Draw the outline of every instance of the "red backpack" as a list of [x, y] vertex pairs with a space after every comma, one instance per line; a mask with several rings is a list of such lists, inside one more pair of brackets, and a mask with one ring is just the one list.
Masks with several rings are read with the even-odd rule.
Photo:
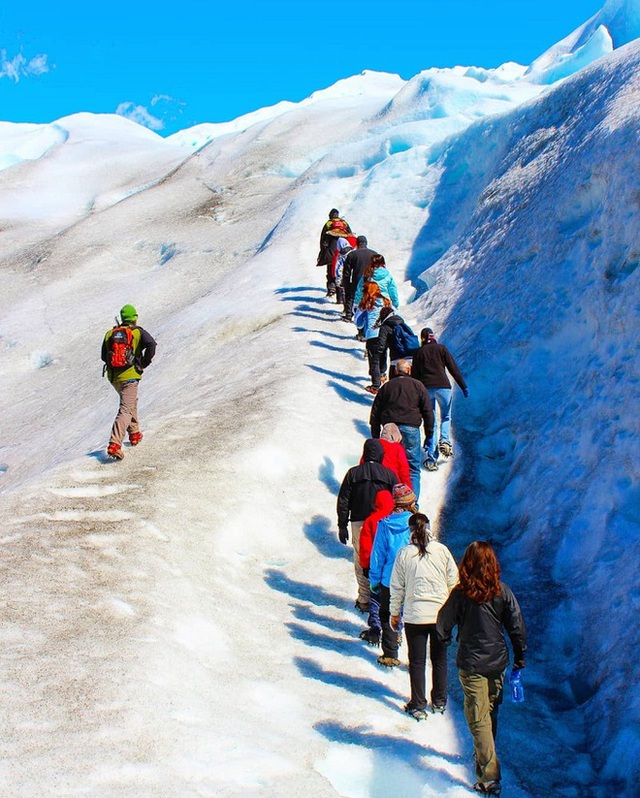
[[124, 368], [132, 366], [135, 360], [133, 335], [131, 327], [126, 326], [115, 326], [107, 342], [108, 358], [107, 365], [111, 368]]

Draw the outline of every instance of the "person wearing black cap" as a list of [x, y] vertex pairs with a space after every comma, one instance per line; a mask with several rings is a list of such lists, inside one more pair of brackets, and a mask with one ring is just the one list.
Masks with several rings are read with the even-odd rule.
[[353, 234], [350, 227], [345, 219], [341, 218], [338, 210], [334, 208], [330, 210], [328, 219], [323, 226], [320, 237], [319, 251], [316, 266], [326, 266], [326, 275], [327, 297], [336, 295], [336, 287], [332, 272], [334, 255], [338, 245], [338, 238]]
[[365, 613], [368, 609], [370, 596], [369, 581], [364, 574], [360, 561], [359, 542], [361, 530], [365, 520], [374, 510], [376, 497], [379, 491], [386, 490], [392, 492], [397, 480], [396, 474], [390, 469], [382, 465], [384, 450], [379, 440], [369, 439], [364, 442], [362, 463], [349, 469], [342, 482], [337, 499], [337, 508], [339, 539], [342, 544], [346, 545], [349, 539], [348, 525], [351, 521], [351, 534], [354, 553], [354, 568], [358, 589], [356, 607]]
[[356, 238], [357, 243], [357, 247], [347, 254], [344, 262], [342, 274], [342, 283], [345, 295], [344, 300], [344, 312], [341, 318], [346, 321], [350, 321], [353, 319], [354, 307], [354, 299], [357, 287], [363, 275], [373, 256], [378, 253], [368, 248], [368, 243], [367, 239], [363, 234]]
[[120, 399], [118, 411], [112, 427], [107, 453], [110, 457], [120, 460], [124, 458], [122, 442], [127, 432], [131, 446], [136, 446], [142, 439], [137, 411], [138, 399], [138, 386], [144, 370], [151, 362], [156, 352], [156, 342], [148, 332], [137, 325], [138, 313], [133, 305], [127, 303], [120, 311], [121, 322], [106, 333], [102, 343], [101, 358], [105, 364], [104, 371]]
[[[434, 416], [433, 431], [425, 435], [424, 454], [424, 465], [427, 470], [434, 471], [438, 468], [437, 462], [439, 453], [448, 458], [453, 455], [451, 432], [452, 387], [447, 375], [447, 370], [462, 391], [464, 398], [468, 397], [467, 385], [454, 358], [447, 347], [437, 341], [431, 328], [426, 326], [421, 332], [421, 345], [412, 360], [411, 375], [422, 382], [429, 394]], [[440, 432], [438, 437], [436, 411], [437, 406], [440, 414]]]

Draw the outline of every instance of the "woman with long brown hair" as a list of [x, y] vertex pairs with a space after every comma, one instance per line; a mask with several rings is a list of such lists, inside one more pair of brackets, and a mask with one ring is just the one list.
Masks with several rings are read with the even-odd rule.
[[458, 652], [456, 662], [464, 695], [464, 713], [474, 742], [477, 782], [473, 788], [482, 794], [497, 795], [501, 792], [501, 771], [495, 748], [498, 710], [502, 700], [504, 673], [509, 663], [509, 654], [503, 632], [508, 634], [514, 653], [514, 669], [525, 668], [524, 653], [526, 649], [526, 631], [519, 605], [510, 588], [500, 580], [500, 568], [495, 552], [488, 542], [475, 541], [468, 546], [459, 566], [459, 582], [438, 614], [436, 627], [438, 635], [446, 645], [450, 644], [452, 628], [458, 626]]
[[394, 307], [399, 307], [399, 298], [396, 284], [393, 277], [387, 268], [384, 257], [379, 254], [374, 254], [357, 286], [353, 304], [359, 304], [363, 296], [364, 287], [367, 282], [373, 282], [377, 283], [383, 296], [390, 300]]
[[364, 337], [371, 381], [371, 385], [366, 388], [368, 392], [376, 394], [381, 386], [382, 374], [386, 374], [386, 349], [380, 351], [378, 339], [380, 329], [378, 322], [381, 310], [385, 307], [391, 307], [391, 301], [383, 296], [377, 283], [368, 281], [364, 286], [363, 294], [355, 314], [354, 321]]

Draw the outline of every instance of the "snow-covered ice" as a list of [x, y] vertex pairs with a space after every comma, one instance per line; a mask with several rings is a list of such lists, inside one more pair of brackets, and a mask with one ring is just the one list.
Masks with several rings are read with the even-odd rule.
[[[350, 552], [335, 535], [335, 498], [343, 474], [359, 459], [371, 402], [362, 346], [324, 297], [323, 270], [314, 267], [320, 228], [333, 206], [385, 257], [400, 287], [403, 317], [417, 329], [428, 322], [456, 356], [471, 390], [454, 401], [455, 458], [434, 474], [424, 473], [421, 504], [458, 560], [470, 540], [487, 536], [498, 548], [505, 578], [521, 601], [530, 631], [524, 705], [503, 705], [498, 745], [508, 796], [633, 796], [640, 773], [638, 670], [638, 347], [640, 57], [638, 0], [608, 0], [601, 12], [530, 66], [425, 70], [410, 80], [368, 72], [317, 92], [301, 104], [282, 103], [223, 125], [201, 126], [165, 139], [120, 117], [77, 114], [47, 125], [0, 124], [0, 378], [0, 506], [2, 555], [0, 654], [3, 718], [0, 781], [7, 796], [267, 796], [288, 797], [469, 796], [473, 779], [472, 750], [452, 659], [449, 711], [418, 725], [401, 711], [409, 688], [407, 670], [383, 671], [360, 639]], [[105, 462], [104, 449], [118, 398], [100, 374], [99, 344], [115, 313], [128, 301], [140, 310], [140, 323], [158, 339], [158, 354], [140, 389], [144, 441], [118, 464]]]

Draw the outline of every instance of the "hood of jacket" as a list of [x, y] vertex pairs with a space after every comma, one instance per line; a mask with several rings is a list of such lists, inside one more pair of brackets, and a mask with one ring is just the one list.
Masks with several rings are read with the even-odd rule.
[[399, 513], [391, 513], [385, 520], [390, 534], [395, 535], [405, 534], [408, 529], [408, 521], [413, 513], [409, 511], [403, 511]]
[[380, 490], [376, 495], [374, 502], [374, 513], [382, 518], [391, 514], [395, 506], [392, 494], [386, 490]]
[[400, 431], [397, 425], [392, 422], [387, 422], [382, 428], [380, 436], [381, 439], [391, 442], [400, 443], [402, 440], [402, 436]]
[[365, 441], [363, 449], [363, 458], [365, 462], [372, 462], [381, 463], [384, 456], [384, 450], [382, 445], [378, 439], [369, 439]]

